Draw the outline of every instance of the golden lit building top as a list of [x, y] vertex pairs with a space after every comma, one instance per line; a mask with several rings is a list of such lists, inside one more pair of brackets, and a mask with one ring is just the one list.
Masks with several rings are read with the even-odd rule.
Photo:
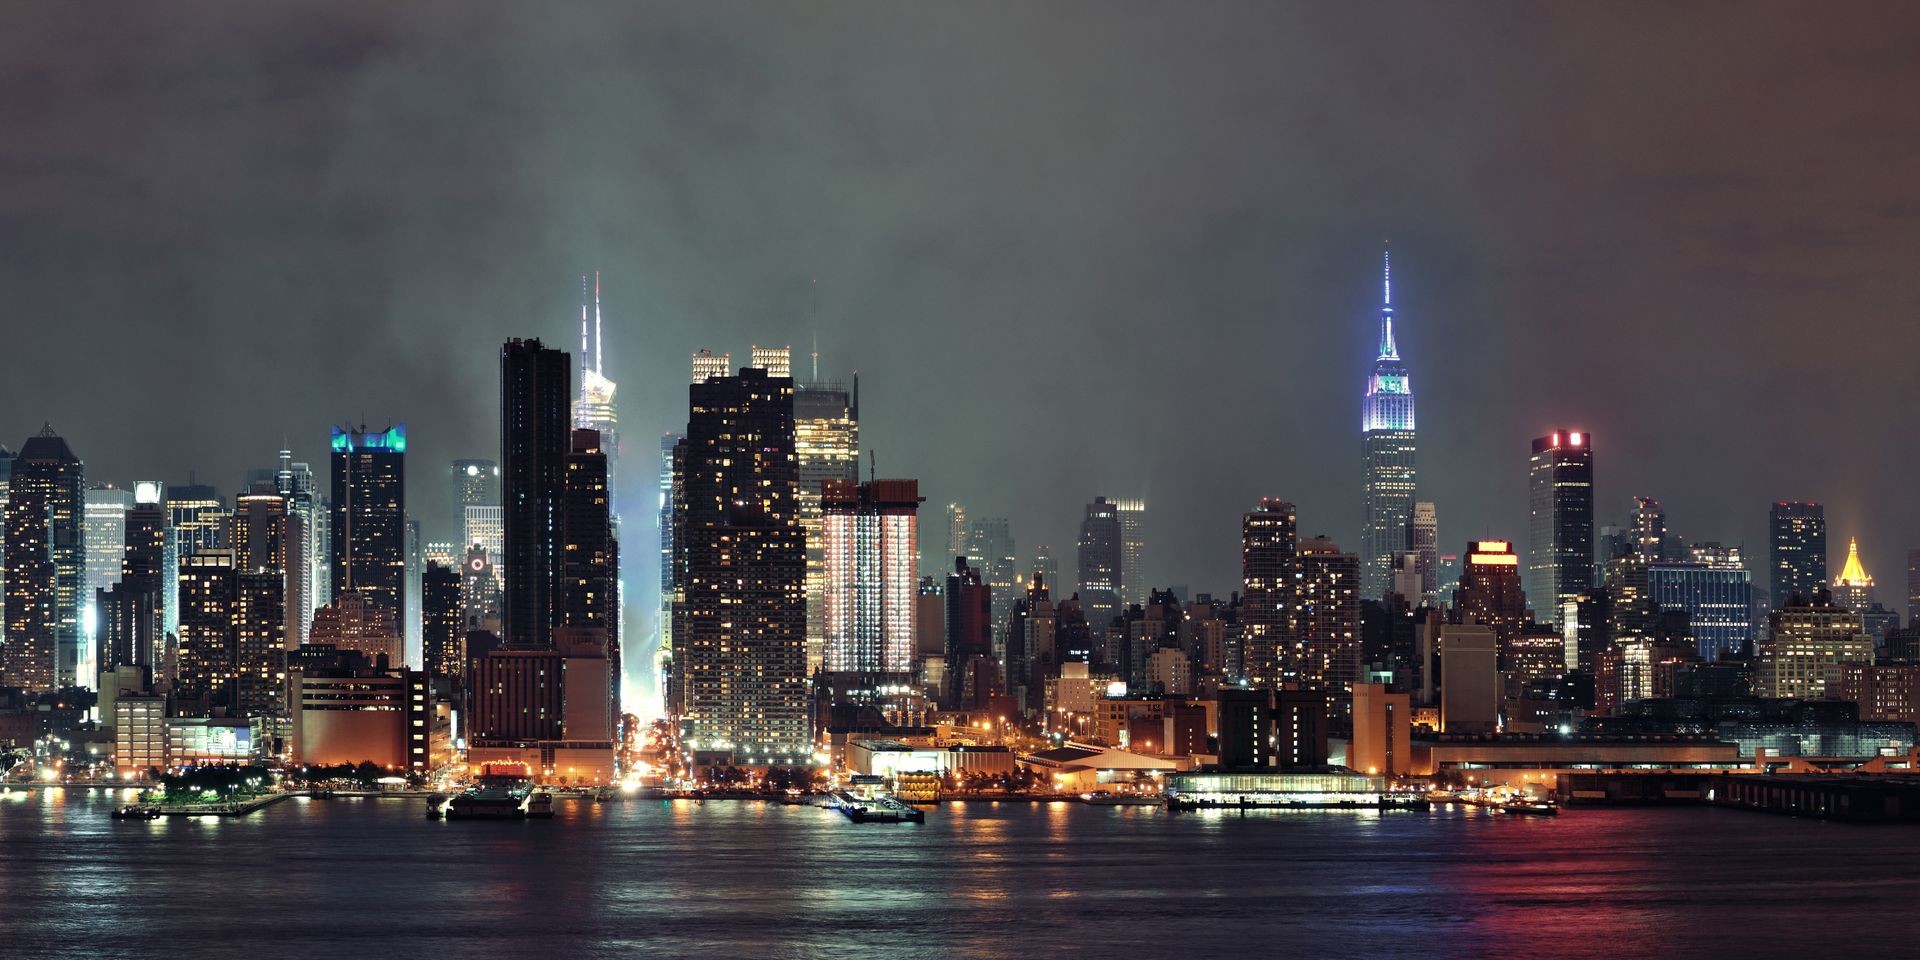
[[1867, 574], [1859, 558], [1856, 538], [1850, 538], [1848, 555], [1841, 574], [1835, 581], [1835, 587], [1871, 587], [1874, 583], [1873, 578]]

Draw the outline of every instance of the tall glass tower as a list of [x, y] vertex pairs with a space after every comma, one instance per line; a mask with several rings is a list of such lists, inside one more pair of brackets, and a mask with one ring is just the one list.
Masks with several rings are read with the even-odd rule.
[[1592, 586], [1595, 540], [1592, 438], [1586, 432], [1557, 430], [1532, 442], [1529, 464], [1529, 550], [1525, 585], [1526, 597], [1537, 621], [1560, 627], [1564, 621], [1566, 605]]
[[1383, 303], [1381, 311], [1379, 352], [1367, 382], [1363, 404], [1363, 430], [1365, 513], [1361, 553], [1360, 585], [1362, 598], [1383, 598], [1390, 586], [1393, 555], [1408, 549], [1408, 534], [1416, 488], [1415, 405], [1407, 370], [1398, 353], [1394, 338], [1391, 299], [1390, 255], [1383, 253]]

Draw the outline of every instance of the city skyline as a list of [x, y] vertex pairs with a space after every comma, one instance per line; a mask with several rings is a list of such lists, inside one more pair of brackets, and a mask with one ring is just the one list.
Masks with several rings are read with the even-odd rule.
[[[1716, 88], [1666, 99], [1638, 95], [1685, 70], [1718, 23], [1699, 10], [1627, 13], [1672, 36], [1616, 94], [1592, 82], [1628, 33], [1596, 29], [1582, 54], [1550, 69], [1574, 105], [1507, 83], [1533, 46], [1483, 40], [1594, 27], [1586, 11], [1446, 16], [1417, 8], [1300, 14], [1252, 9], [1171, 31], [1152, 16], [1130, 19], [1053, 71], [1057, 100], [1015, 107], [1002, 130], [966, 112], [952, 159], [915, 161], [934, 135], [894, 101], [847, 88], [812, 64], [819, 53], [850, 57], [850, 77], [937, 103], [963, 89], [999, 103], [990, 37], [930, 10], [894, 24], [898, 46], [949, 69], [904, 71], [864, 50], [850, 21], [731, 23], [718, 64], [753, 63], [769, 83], [744, 92], [719, 81], [732, 66], [687, 65], [704, 98], [682, 107], [662, 98], [644, 60], [584, 57], [580, 75], [505, 73], [501, 91], [421, 132], [404, 111], [408, 86], [459, 81], [517, 50], [481, 36], [464, 52], [406, 31], [404, 13], [334, 13], [293, 45], [291, 27], [259, 22], [249, 38], [288, 46], [272, 68], [167, 37], [125, 68], [177, 119], [166, 142], [229, 144], [244, 173], [199, 150], [152, 158], [152, 126], [92, 121], [136, 106], [92, 82], [141, 17], [107, 27], [60, 19], [15, 35], [59, 39], [17, 56], [89, 95], [43, 90], [13, 146], [29, 171], [77, 162], [103, 182], [162, 199], [106, 207], [55, 178], [10, 177], [0, 208], [48, 230], [0, 266], [17, 311], [110, 334], [173, 330], [88, 354], [99, 390], [67, 391], [51, 380], [61, 343], [24, 330], [18, 355], [36, 358], [0, 387], [0, 436], [23, 438], [50, 420], [101, 479], [213, 480], [229, 495], [289, 437], [299, 460], [321, 461], [310, 439], [332, 422], [409, 422], [423, 462], [490, 455], [490, 345], [511, 335], [573, 340], [579, 275], [602, 271], [606, 356], [629, 454], [674, 428], [683, 356], [704, 345], [818, 343], [824, 372], [861, 375], [869, 396], [862, 437], [888, 475], [921, 477], [928, 500], [1010, 519], [1021, 542], [1068, 549], [1081, 505], [1094, 494], [1143, 497], [1154, 507], [1147, 581], [1216, 588], [1233, 582], [1238, 516], [1268, 495], [1299, 504], [1301, 531], [1359, 547], [1350, 410], [1372, 352], [1377, 244], [1392, 239], [1413, 323], [1395, 331], [1421, 390], [1422, 499], [1438, 503], [1443, 552], [1479, 536], [1524, 538], [1524, 440], [1560, 423], [1605, 437], [1597, 520], [1620, 523], [1634, 494], [1660, 497], [1681, 534], [1761, 549], [1768, 502], [1795, 498], [1826, 504], [1834, 543], [1857, 535], [1870, 571], [1898, 571], [1920, 523], [1893, 470], [1853, 471], [1815, 452], [1899, 435], [1903, 391], [1861, 367], [1867, 348], [1910, 352], [1912, 294], [1901, 279], [1914, 187], [1876, 176], [1916, 150], [1879, 92], [1904, 80], [1867, 23], [1823, 23], [1817, 37], [1775, 10], [1755, 14], [1748, 46], [1715, 50]], [[150, 368], [192, 370], [206, 342], [255, 340], [273, 387], [229, 369], [167, 397], [172, 421], [223, 426], [178, 437], [126, 417]], [[1765, 88], [1769, 63], [1820, 51], [1794, 99], [1768, 107], [1768, 123], [1692, 123], [1702, 98], [1742, 86]], [[1188, 470], [1149, 453], [1155, 437], [1240, 428], [1259, 410], [1252, 444]], [[290, 133], [312, 160], [276, 159], [260, 126], [276, 82], [312, 92], [313, 121]], [[516, 43], [616, 43], [617, 21], [504, 14]], [[813, 188], [767, 195], [754, 236], [721, 186], [785, 171]], [[992, 151], [1073, 116], [1059, 156], [1023, 173]], [[533, 118], [552, 144], [477, 166], [454, 159]], [[238, 116], [205, 112], [200, 88], [170, 70], [202, 59], [229, 83]], [[177, 201], [221, 227], [202, 244], [151, 245]], [[1444, 129], [1424, 119], [1492, 98], [1515, 124]], [[1569, 118], [1585, 114], [1659, 133], [1619, 153]], [[1158, 142], [1195, 142], [1226, 166], [1205, 176], [1160, 151]], [[1066, 42], [1066, 23], [1032, 10], [1024, 50]], [[668, 9], [653, 37], [662, 52], [684, 49], [697, 28]], [[1325, 106], [1287, 82], [1299, 70], [1335, 78], [1341, 94]], [[1159, 94], [1130, 72], [1137, 64], [1184, 77], [1182, 95]], [[716, 110], [750, 121], [737, 144], [698, 119]], [[1244, 87], [1269, 103], [1268, 123], [1236, 123]], [[619, 491], [629, 530], [651, 492], [629, 482]], [[499, 198], [491, 217], [470, 211], [468, 187]], [[263, 301], [282, 313], [270, 337], [253, 330]], [[1709, 430], [1672, 409], [1729, 410]], [[431, 521], [443, 491], [421, 487], [416, 514]], [[237, 198], [265, 193], [273, 215], [251, 218]], [[1751, 358], [1728, 366], [1722, 352], [1734, 329]], [[1851, 121], [1832, 130], [1820, 104], [1848, 104]], [[1840, 394], [1855, 417], [1810, 416]], [[85, 246], [88, 271], [50, 252]], [[581, 105], [558, 113], [526, 107], [552, 98]], [[1515, 166], [1514, 152], [1547, 148], [1540, 163]], [[1092, 119], [1124, 116], [1138, 123], [1104, 131]], [[1826, 185], [1865, 182], [1868, 201]], [[1426, 42], [1441, 27], [1462, 49]], [[1016, 464], [1031, 482], [997, 483]]]

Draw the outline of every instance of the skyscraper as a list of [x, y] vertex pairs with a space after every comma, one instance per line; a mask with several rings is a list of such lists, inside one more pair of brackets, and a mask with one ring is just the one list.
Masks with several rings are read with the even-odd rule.
[[1753, 621], [1751, 576], [1737, 550], [1701, 550], [1696, 550], [1696, 559], [1681, 561], [1657, 560], [1646, 565], [1645, 572], [1648, 594], [1655, 610], [1684, 610], [1688, 616], [1688, 626], [1697, 643], [1698, 656], [1706, 660], [1750, 656]]
[[1295, 569], [1298, 552], [1297, 521], [1294, 504], [1273, 498], [1262, 498], [1257, 510], [1243, 515], [1243, 589], [1239, 610], [1245, 678], [1256, 687], [1277, 687], [1283, 679], [1291, 643]]
[[1016, 544], [1008, 520], [1002, 516], [971, 519], [964, 553], [980, 573], [983, 583], [992, 593], [991, 616], [996, 659], [1004, 654], [1009, 615], [1020, 597]]
[[85, 491], [83, 532], [85, 574], [79, 600], [83, 608], [82, 629], [84, 640], [79, 674], [82, 685], [93, 687], [102, 662], [97, 641], [101, 631], [100, 612], [97, 605], [98, 592], [112, 587], [120, 581], [126, 544], [127, 515], [133, 506], [133, 491], [99, 485]]
[[564, 508], [566, 459], [571, 441], [571, 369], [566, 353], [544, 346], [538, 339], [508, 340], [501, 349], [501, 457], [504, 479], [504, 561], [495, 560], [504, 567], [504, 639], [510, 646], [551, 646], [551, 631], [560, 622], [562, 525]]
[[1849, 538], [1848, 554], [1841, 575], [1834, 580], [1832, 594], [1834, 603], [1864, 618], [1875, 605], [1874, 580], [1865, 570], [1859, 556], [1856, 538]]
[[407, 523], [405, 509], [405, 455], [408, 437], [404, 423], [379, 432], [334, 426], [331, 438], [332, 464], [332, 602], [337, 603], [348, 591], [358, 591], [383, 608], [396, 624], [406, 623], [405, 585], [408, 560]]
[[600, 277], [597, 271], [590, 276], [581, 275], [581, 346], [579, 394], [574, 409], [574, 428], [595, 430], [599, 435], [599, 447], [607, 461], [607, 486], [611, 496], [617, 472], [619, 437], [616, 399], [617, 384], [605, 375], [602, 330]]
[[1408, 549], [1408, 533], [1416, 488], [1415, 404], [1406, 365], [1401, 361], [1394, 338], [1391, 293], [1390, 257], [1383, 251], [1383, 302], [1381, 310], [1379, 350], [1363, 396], [1363, 441], [1365, 512], [1361, 559], [1361, 593], [1366, 599], [1383, 599], [1390, 585], [1393, 556]]
[[219, 549], [224, 544], [226, 520], [224, 500], [212, 486], [191, 483], [166, 486], [167, 540], [163, 565], [162, 598], [163, 630], [170, 634], [178, 632], [178, 575], [183, 559], [201, 551]]
[[1455, 622], [1486, 624], [1502, 642], [1518, 636], [1528, 621], [1528, 599], [1522, 585], [1518, 559], [1509, 540], [1482, 540], [1470, 542], [1454, 599], [1453, 618]]
[[858, 482], [859, 472], [859, 450], [857, 380], [852, 391], [838, 383], [818, 381], [817, 376], [812, 382], [796, 385], [794, 400], [795, 442], [799, 518], [807, 540], [807, 650], [809, 675], [822, 668], [826, 641], [825, 615], [827, 578], [821, 494], [828, 481]]
[[1121, 540], [1120, 592], [1122, 605], [1142, 604], [1146, 602], [1148, 588], [1143, 571], [1145, 543], [1145, 505], [1142, 499], [1121, 499], [1113, 502], [1120, 522]]
[[1910, 549], [1908, 553], [1907, 590], [1907, 620], [1909, 628], [1920, 627], [1920, 549]]
[[310, 464], [292, 461], [290, 450], [279, 451], [280, 468], [275, 477], [275, 488], [287, 501], [288, 528], [286, 597], [288, 606], [287, 616], [291, 648], [304, 644], [313, 612], [330, 599], [331, 526], [330, 509], [320, 494]]
[[1310, 689], [1349, 694], [1358, 674], [1360, 618], [1357, 588], [1358, 564], [1356, 556], [1341, 551], [1337, 544], [1323, 536], [1299, 542], [1294, 593], [1296, 642], [1292, 662], [1285, 666], [1284, 678]]
[[1635, 496], [1632, 523], [1630, 534], [1634, 551], [1642, 563], [1648, 564], [1677, 559], [1669, 545], [1669, 537], [1664, 510], [1659, 500], [1651, 497]]
[[1117, 507], [1104, 497], [1097, 497], [1085, 509], [1078, 542], [1078, 591], [1091, 630], [1096, 637], [1105, 637], [1113, 618], [1125, 610], [1121, 600], [1121, 581], [1124, 539]]
[[812, 753], [805, 672], [805, 547], [798, 519], [792, 382], [749, 366], [734, 376], [713, 375], [690, 386], [688, 427], [680, 448], [673, 537], [676, 602], [672, 632], [675, 698], [686, 750], [739, 763], [799, 762]]
[[1556, 431], [1533, 441], [1529, 469], [1529, 551], [1525, 590], [1539, 622], [1562, 626], [1565, 603], [1575, 600], [1593, 585], [1595, 548], [1593, 464], [1590, 434], [1579, 431]]
[[608, 460], [597, 431], [578, 427], [572, 433], [571, 448], [567, 456], [561, 550], [562, 578], [559, 626], [572, 629], [576, 639], [603, 645], [612, 684], [606, 694], [617, 707], [620, 654], [618, 594], [618, 550], [608, 484]]
[[460, 459], [452, 461], [450, 472], [451, 489], [453, 500], [452, 533], [463, 550], [474, 542], [467, 539], [467, 507], [498, 507], [501, 503], [501, 471], [496, 461], [489, 459]]
[[466, 627], [463, 621], [462, 578], [458, 570], [431, 562], [423, 574], [423, 650], [425, 670], [434, 677], [464, 678], [466, 674], [465, 642]]
[[1792, 597], [1797, 596], [1804, 602], [1810, 601], [1816, 590], [1825, 590], [1827, 585], [1827, 552], [1824, 510], [1821, 504], [1801, 501], [1779, 501], [1772, 505], [1769, 518], [1769, 559], [1771, 599], [1775, 609], [1783, 609]]
[[854, 675], [871, 680], [888, 677], [904, 682], [911, 675], [915, 650], [918, 555], [917, 507], [922, 501], [916, 480], [877, 480], [867, 483], [831, 478], [823, 485], [823, 531], [826, 583], [823, 592], [826, 631], [825, 670], [833, 674]]
[[80, 661], [80, 595], [84, 574], [82, 529], [84, 505], [84, 467], [66, 442], [48, 426], [25, 442], [13, 463], [5, 513], [5, 647], [0, 652], [0, 686], [15, 686], [34, 693], [77, 684]]
[[991, 595], [977, 568], [970, 566], [966, 556], [954, 559], [954, 568], [946, 580], [945, 698], [950, 709], [963, 709], [984, 706], [999, 688], [998, 669], [992, 652]]
[[966, 511], [963, 505], [956, 502], [950, 502], [946, 508], [945, 534], [946, 538], [946, 563], [950, 566], [954, 559], [965, 555], [967, 534], [969, 530]]
[[1414, 563], [1420, 586], [1420, 600], [1429, 604], [1437, 604], [1440, 585], [1440, 557], [1438, 548], [1437, 509], [1435, 503], [1428, 501], [1417, 501], [1414, 506], [1409, 539], [1409, 549], [1414, 555]]

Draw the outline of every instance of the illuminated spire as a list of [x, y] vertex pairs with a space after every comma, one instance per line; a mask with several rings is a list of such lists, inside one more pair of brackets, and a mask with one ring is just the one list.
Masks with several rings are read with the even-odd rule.
[[594, 334], [593, 345], [594, 371], [599, 374], [604, 374], [602, 363], [602, 338], [600, 292], [600, 273], [596, 270], [594, 276]]
[[1383, 243], [1383, 303], [1381, 317], [1381, 337], [1379, 359], [1398, 359], [1397, 347], [1394, 341], [1392, 325], [1390, 252]]
[[1865, 571], [1858, 554], [1856, 538], [1850, 538], [1848, 555], [1841, 574], [1835, 582], [1835, 587], [1869, 587], [1873, 585], [1873, 580]]
[[581, 340], [580, 366], [583, 382], [585, 374], [590, 367], [588, 361], [590, 345], [589, 336], [589, 303], [588, 278], [584, 273], [581, 277], [581, 304], [580, 308]]

